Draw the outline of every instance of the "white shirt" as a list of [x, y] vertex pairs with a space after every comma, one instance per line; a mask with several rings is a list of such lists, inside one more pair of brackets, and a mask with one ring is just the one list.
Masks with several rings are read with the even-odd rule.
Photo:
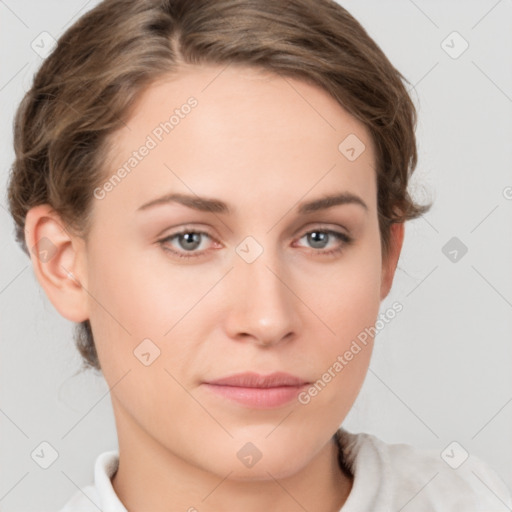
[[[405, 444], [388, 444], [373, 435], [363, 433], [353, 434], [340, 427], [340, 441], [345, 462], [354, 476], [353, 487], [340, 512], [503, 512], [512, 509], [512, 497], [504, 482], [485, 462], [471, 455], [455, 469], [445, 462], [438, 451], [421, 449]], [[118, 451], [109, 451], [98, 455], [94, 469], [94, 485], [89, 485], [78, 490], [59, 512], [128, 512], [115, 493], [110, 480], [117, 470], [119, 459]], [[448, 451], [446, 459], [455, 467], [463, 459], [461, 447]]]

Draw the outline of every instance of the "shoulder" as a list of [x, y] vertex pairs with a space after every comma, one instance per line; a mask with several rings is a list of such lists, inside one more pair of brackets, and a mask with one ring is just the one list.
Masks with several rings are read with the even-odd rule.
[[406, 444], [393, 444], [387, 443], [373, 435], [365, 433], [354, 434], [340, 428], [339, 438], [347, 464], [354, 475], [354, 491], [371, 486], [379, 496], [374, 502], [388, 503], [391, 509], [420, 512], [426, 511], [459, 512], [483, 512], [505, 510], [512, 507], [512, 497], [503, 480], [483, 461], [477, 457], [468, 453], [458, 444], [452, 444], [445, 450], [422, 449]]

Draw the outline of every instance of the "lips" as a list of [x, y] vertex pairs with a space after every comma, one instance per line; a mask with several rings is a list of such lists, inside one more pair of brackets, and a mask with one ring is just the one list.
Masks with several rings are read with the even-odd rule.
[[252, 372], [245, 372], [206, 382], [207, 384], [253, 388], [266, 388], [288, 386], [300, 386], [310, 383], [303, 379], [285, 372], [277, 372], [266, 375], [262, 375]]
[[284, 372], [277, 372], [267, 375], [262, 375], [251, 372], [246, 372], [202, 383], [203, 387], [216, 396], [231, 403], [235, 402], [253, 409], [266, 409], [280, 407], [288, 404], [295, 400], [300, 392], [310, 383], [306, 380]]

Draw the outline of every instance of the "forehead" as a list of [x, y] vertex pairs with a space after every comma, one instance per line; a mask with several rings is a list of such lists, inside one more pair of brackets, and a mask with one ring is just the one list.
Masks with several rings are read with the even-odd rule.
[[[180, 111], [192, 96], [197, 102], [197, 106], [192, 109], [190, 117], [185, 111], [187, 122], [175, 127], [174, 134], [193, 132], [197, 135], [229, 134], [239, 139], [246, 139], [248, 134], [270, 143], [269, 134], [278, 136], [277, 143], [285, 139], [298, 141], [305, 138], [313, 142], [324, 139], [328, 132], [334, 140], [348, 133], [357, 133], [363, 138], [368, 137], [364, 126], [351, 115], [326, 91], [318, 86], [298, 79], [272, 73], [266, 70], [231, 64], [230, 66], [189, 66], [176, 73], [163, 76], [142, 91], [127, 123], [134, 136], [148, 133], [157, 125], [168, 120], [173, 113], [178, 114], [180, 119], [184, 118]], [[118, 134], [128, 142], [133, 138], [125, 129]], [[167, 137], [169, 144], [176, 137]]]
[[[320, 87], [295, 79], [252, 68], [232, 66], [195, 66], [162, 78], [145, 89], [134, 106], [126, 127], [119, 130], [111, 140], [113, 157], [106, 175], [106, 179], [123, 166], [128, 173], [109, 195], [113, 201], [115, 196], [133, 209], [164, 191], [193, 193], [210, 197], [226, 197], [226, 191], [237, 192], [230, 202], [242, 201], [263, 194], [267, 201], [278, 200], [282, 203], [296, 202], [309, 191], [316, 196], [327, 191], [348, 189], [371, 200], [375, 193], [374, 152], [372, 142], [366, 128]], [[133, 156], [144, 151], [145, 156]]]

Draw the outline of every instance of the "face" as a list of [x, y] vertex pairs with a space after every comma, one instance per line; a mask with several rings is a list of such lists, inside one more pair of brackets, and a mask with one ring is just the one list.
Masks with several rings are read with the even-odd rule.
[[[103, 185], [95, 191], [92, 227], [82, 257], [81, 278], [88, 292], [86, 304], [103, 372], [111, 392], [120, 442], [136, 434], [204, 470], [236, 479], [284, 477], [307, 465], [328, 441], [346, 416], [362, 385], [369, 363], [372, 347], [371, 338], [349, 361], [339, 362], [361, 331], [375, 323], [383, 293], [383, 269], [378, 222], [374, 150], [367, 130], [322, 89], [296, 80], [235, 66], [191, 68], [150, 86], [140, 98], [127, 125], [112, 138], [112, 155]], [[234, 392], [204, 383], [246, 371], [262, 375], [283, 371], [311, 384], [300, 388]], [[236, 454], [250, 441], [262, 456], [252, 469], [241, 464]], [[358, 157], [338, 147], [349, 136], [366, 146]], [[332, 195], [346, 198], [325, 208], [304, 205]], [[189, 197], [186, 201], [158, 200], [173, 193]]]

